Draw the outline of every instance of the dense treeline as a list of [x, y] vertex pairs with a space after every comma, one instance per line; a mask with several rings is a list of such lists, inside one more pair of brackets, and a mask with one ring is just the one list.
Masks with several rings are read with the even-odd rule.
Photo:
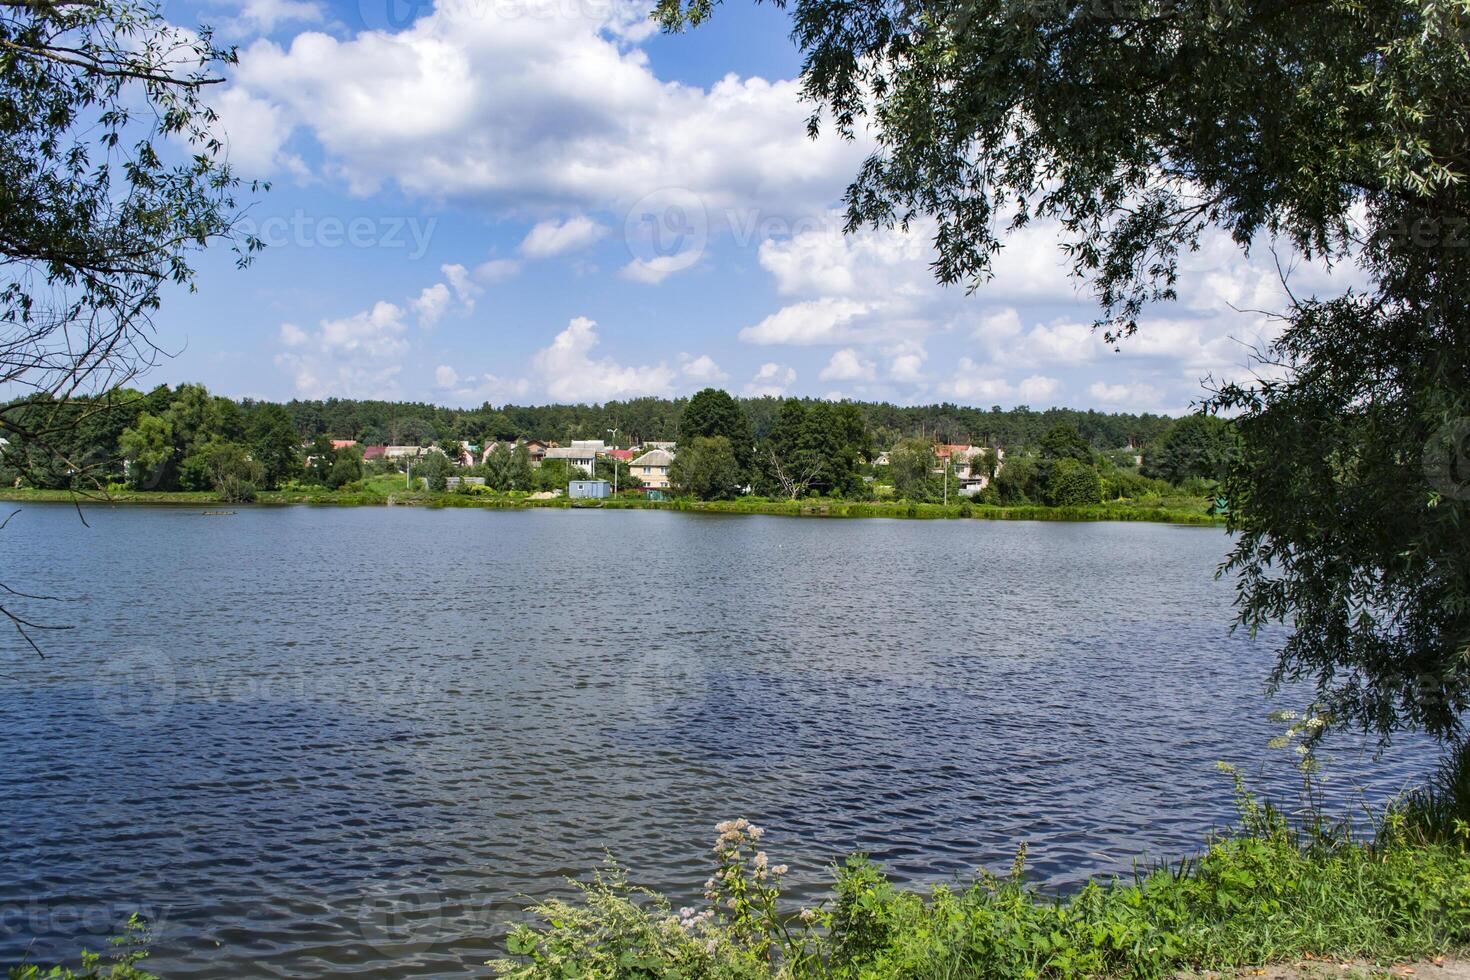
[[[427, 443], [451, 438], [468, 440], [534, 438], [566, 442], [573, 439], [607, 438], [607, 429], [618, 428], [620, 441], [674, 440], [688, 399], [640, 398], [595, 405], [483, 406], [473, 409], [451, 409], [423, 403], [330, 399], [323, 401], [289, 401], [284, 406], [304, 439], [324, 434], [368, 443]], [[980, 409], [949, 404], [901, 406], [886, 402], [853, 402], [877, 444], [886, 446], [910, 436], [942, 442], [1006, 446], [1035, 444], [1055, 424], [1074, 426], [1095, 449], [1142, 447], [1157, 437], [1170, 425], [1169, 417], [1152, 414], [1107, 413], [1056, 408], [1039, 411], [1025, 407]], [[749, 420], [756, 440], [766, 437], [777, 425], [783, 398], [734, 398]], [[248, 412], [254, 403], [247, 400], [241, 406]], [[801, 399], [809, 407], [820, 400]]]
[[[607, 438], [609, 429], [617, 428], [620, 443], [676, 439], [688, 399], [641, 398], [595, 405], [483, 406], [473, 409], [452, 409], [420, 402], [338, 399], [312, 401], [292, 400], [281, 405], [302, 443], [321, 435], [368, 444], [426, 444], [462, 439], [475, 442], [529, 438], [566, 442], [575, 439]], [[899, 406], [886, 402], [846, 402], [855, 407], [876, 445], [888, 446], [910, 436], [948, 443], [971, 443], [1005, 447], [1034, 445], [1058, 423], [1072, 426], [1097, 450], [1142, 446], [1156, 439], [1171, 423], [1169, 417], [1152, 414], [1107, 413], [1057, 408], [1038, 411], [1026, 407], [981, 409], [950, 404]], [[102, 399], [78, 400], [62, 410], [43, 402], [33, 408], [36, 415], [63, 410], [89, 423], [70, 437], [71, 447], [96, 440], [103, 428], [119, 432], [143, 412], [159, 415], [175, 397], [175, 391], [163, 384], [147, 393], [120, 389]], [[783, 398], [733, 398], [749, 421], [753, 438], [761, 441], [778, 428]], [[235, 403], [242, 419], [249, 420], [274, 403], [245, 399]], [[805, 408], [824, 403], [816, 399], [798, 399]], [[177, 391], [203, 387], [182, 384]]]
[[[581, 475], [552, 460], [533, 473], [523, 447], [514, 454], [506, 443], [527, 438], [560, 441], [604, 437], [614, 428], [622, 445], [663, 438], [680, 444], [670, 477], [677, 493], [701, 499], [728, 499], [750, 492], [775, 499], [819, 495], [864, 500], [889, 492], [914, 501], [947, 498], [955, 493], [954, 472], [935, 455], [936, 442], [988, 445], [979, 463], [993, 478], [985, 496], [999, 503], [1083, 504], [1123, 496], [1154, 495], [1192, 480], [1218, 481], [1234, 445], [1229, 425], [1219, 420], [1052, 410], [980, 410], [947, 405], [902, 408], [888, 404], [789, 398], [737, 399], [718, 389], [704, 389], [688, 399], [640, 399], [597, 406], [512, 406], [459, 410], [419, 403], [337, 400], [280, 404], [212, 395], [200, 384], [141, 391], [118, 389], [98, 399], [11, 404], [13, 415], [61, 436], [39, 445], [15, 436], [3, 453], [4, 481], [49, 489], [215, 490], [230, 500], [251, 500], [256, 492], [302, 483], [340, 490], [395, 467], [384, 459], [365, 465], [361, 444], [438, 445], [445, 453], [423, 460], [418, 474], [439, 489], [447, 480], [461, 440], [500, 448], [471, 472], [494, 491], [552, 490]], [[615, 464], [621, 486], [637, 486], [624, 461]], [[873, 465], [890, 448], [892, 465]], [[359, 446], [333, 446], [332, 440], [355, 440]], [[1134, 446], [1144, 445], [1141, 473]]]

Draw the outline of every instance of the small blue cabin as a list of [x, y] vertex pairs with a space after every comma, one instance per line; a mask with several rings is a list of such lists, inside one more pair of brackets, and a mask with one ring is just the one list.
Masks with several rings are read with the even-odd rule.
[[568, 496], [572, 499], [596, 499], [609, 498], [611, 494], [611, 484], [605, 480], [575, 480], [568, 483]]

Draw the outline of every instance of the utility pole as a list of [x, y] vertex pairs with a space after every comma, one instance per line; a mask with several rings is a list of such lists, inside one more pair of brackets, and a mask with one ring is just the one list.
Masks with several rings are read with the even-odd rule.
[[[612, 464], [614, 472], [613, 491], [615, 497], [618, 490], [618, 475], [617, 464], [618, 460], [616, 456], [612, 456], [613, 462]], [[607, 430], [612, 436], [613, 442], [613, 447], [614, 452], [618, 448], [616, 442], [617, 428], [611, 428]]]

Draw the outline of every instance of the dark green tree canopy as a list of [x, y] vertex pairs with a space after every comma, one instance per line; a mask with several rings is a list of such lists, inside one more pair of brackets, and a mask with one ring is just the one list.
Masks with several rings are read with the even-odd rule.
[[[1262, 230], [1284, 234], [1306, 251], [1339, 251], [1350, 241], [1349, 210], [1367, 202], [1373, 231], [1391, 235], [1408, 200], [1446, 220], [1464, 215], [1458, 182], [1465, 174], [1464, 90], [1467, 73], [1464, 10], [1453, 1], [1317, 0], [1297, 5], [1189, 0], [1161, 5], [1150, 0], [1019, 2], [1012, 0], [937, 0], [900, 4], [872, 0], [782, 0], [792, 13], [814, 133], [829, 119], [844, 136], [869, 127], [879, 143], [847, 191], [849, 229], [936, 217], [937, 276], [942, 282], [976, 285], [985, 280], [1006, 232], [1037, 218], [1056, 218], [1068, 233], [1074, 269], [1097, 287], [1106, 313], [1127, 333], [1146, 300], [1172, 297], [1177, 257], [1210, 225], [1225, 227], [1242, 244]], [[658, 13], [667, 29], [706, 20], [718, 0], [659, 0]]]
[[678, 493], [706, 500], [732, 499], [742, 492], [746, 472], [740, 466], [730, 441], [724, 436], [705, 437], [700, 435], [682, 446], [670, 467], [669, 478]]
[[[116, 461], [94, 458], [82, 469], [71, 457], [68, 430], [99, 405], [93, 400], [81, 414], [68, 407], [77, 396], [92, 395], [124, 385], [160, 358], [150, 322], [166, 286], [193, 286], [192, 253], [217, 238], [234, 239], [240, 265], [260, 247], [255, 238], [235, 235], [237, 179], [226, 163], [205, 89], [223, 80], [218, 70], [235, 62], [234, 51], [216, 46], [208, 29], [187, 31], [169, 24], [155, 0], [11, 0], [0, 4], [0, 332], [0, 384], [30, 395], [0, 406], [0, 435], [27, 441], [24, 462], [68, 474], [70, 486], [100, 487]], [[108, 410], [116, 419], [137, 413]]]
[[896, 495], [901, 498], [921, 501], [929, 499], [933, 494], [933, 487], [938, 485], [938, 476], [934, 471], [939, 467], [932, 443], [922, 439], [907, 439], [896, 445], [889, 453], [889, 475]]
[[261, 405], [252, 413], [249, 424], [249, 441], [254, 459], [261, 464], [265, 488], [274, 489], [278, 484], [298, 475], [302, 466], [298, 449], [299, 437], [289, 415], [281, 405], [267, 403]]
[[1158, 440], [1145, 449], [1140, 470], [1143, 475], [1177, 484], [1191, 478], [1219, 481], [1224, 479], [1237, 448], [1236, 434], [1231, 424], [1219, 418], [1201, 414], [1181, 418]]
[[681, 414], [678, 429], [678, 443], [687, 444], [700, 437], [725, 437], [738, 455], [744, 450], [747, 458], [754, 441], [750, 421], [741, 408], [728, 393], [720, 389], [706, 388], [692, 396]]
[[1102, 495], [1102, 482], [1095, 468], [1074, 458], [1067, 457], [1051, 461], [1046, 472], [1047, 483], [1044, 492], [1044, 501], [1051, 506], [1080, 506], [1100, 503]]
[[448, 477], [453, 474], [453, 465], [446, 455], [436, 450], [428, 450], [414, 462], [412, 473], [415, 478], [424, 480], [428, 491], [441, 492], [446, 489]]
[[1064, 423], [1059, 423], [1046, 432], [1041, 439], [1039, 447], [1043, 459], [1050, 460], [1069, 459], [1091, 465], [1094, 456], [1092, 448], [1075, 428]]

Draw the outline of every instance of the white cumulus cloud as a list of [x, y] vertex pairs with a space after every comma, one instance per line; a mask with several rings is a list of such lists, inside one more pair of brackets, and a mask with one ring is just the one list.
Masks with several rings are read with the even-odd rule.
[[437, 323], [448, 309], [451, 299], [449, 287], [443, 283], [437, 283], [423, 289], [418, 297], [413, 300], [411, 304], [420, 326], [428, 327]]
[[577, 215], [563, 221], [549, 220], [538, 223], [529, 232], [519, 246], [519, 251], [528, 258], [545, 259], [588, 247], [606, 234], [607, 229], [585, 215]]
[[772, 362], [761, 365], [754, 377], [745, 387], [745, 393], [753, 397], [780, 397], [785, 395], [789, 387], [796, 380], [796, 371], [791, 367]]
[[681, 354], [679, 359], [681, 372], [685, 378], [694, 383], [711, 384], [725, 380], [728, 376], [709, 355], [702, 355], [695, 357], [685, 354]]
[[[477, 200], [515, 207], [592, 207], [616, 210], [659, 188], [685, 187], [713, 208], [751, 206], [802, 214], [835, 201], [871, 144], [832, 137], [808, 140], [798, 81], [726, 76], [707, 88], [659, 79], [636, 41], [648, 31], [647, 5], [631, 0], [592, 4], [537, 0], [497, 3], [439, 0], [432, 10], [399, 32], [364, 31], [346, 39], [308, 30], [284, 45], [263, 38], [242, 49], [232, 86], [277, 108], [288, 135], [300, 132], [320, 146], [326, 171], [363, 194], [389, 183], [424, 197]], [[225, 129], [232, 132], [238, 119], [226, 112]]]
[[832, 380], [845, 381], [871, 380], [875, 377], [876, 367], [873, 361], [864, 359], [855, 348], [843, 348], [833, 353], [827, 365], [819, 374], [819, 380]]
[[512, 278], [519, 273], [521, 267], [518, 261], [507, 259], [490, 259], [476, 266], [474, 273], [475, 278], [483, 282], [497, 282]]
[[676, 371], [664, 363], [641, 366], [622, 365], [610, 358], [594, 358], [591, 353], [600, 344], [595, 321], [584, 317], [575, 317], [549, 344], [534, 355], [532, 365], [541, 378], [548, 396], [559, 402], [599, 402], [642, 395], [668, 395], [672, 393]]
[[408, 349], [404, 309], [388, 301], [379, 301], [370, 308], [346, 317], [322, 320], [313, 333], [288, 324], [281, 325], [280, 336], [286, 348], [275, 357], [276, 364], [290, 375], [297, 394], [304, 397], [386, 397], [394, 394], [393, 382], [401, 370], [401, 359]]

